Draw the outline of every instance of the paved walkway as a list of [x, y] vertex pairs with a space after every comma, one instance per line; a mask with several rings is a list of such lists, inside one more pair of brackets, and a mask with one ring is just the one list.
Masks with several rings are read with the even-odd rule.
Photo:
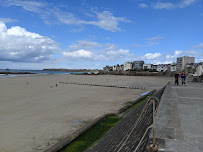
[[191, 83], [193, 82], [187, 84], [187, 86], [181, 86], [183, 85], [176, 86], [172, 83], [166, 87], [165, 91], [162, 97], [161, 101], [156, 118], [156, 133], [157, 143], [160, 150], [158, 151], [173, 152], [203, 152], [203, 83]]

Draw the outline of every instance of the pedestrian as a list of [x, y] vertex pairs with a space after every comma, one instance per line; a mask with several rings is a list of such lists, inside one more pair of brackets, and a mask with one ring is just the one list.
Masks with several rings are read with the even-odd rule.
[[179, 78], [180, 76], [178, 72], [175, 74], [175, 85], [179, 85]]
[[185, 86], [186, 84], [185, 85], [186, 75], [183, 71], [181, 74], [181, 77], [182, 85], [184, 84]]

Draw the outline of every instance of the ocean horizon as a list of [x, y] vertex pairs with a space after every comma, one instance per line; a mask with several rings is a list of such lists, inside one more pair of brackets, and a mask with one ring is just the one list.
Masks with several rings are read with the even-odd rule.
[[[73, 74], [71, 73], [77, 74], [81, 74], [86, 72], [80, 72], [64, 71], [53, 71], [49, 70], [51, 71], [47, 70], [37, 70], [21, 69], [0, 69], [0, 72], [6, 72], [17, 73], [15, 74], [0, 74], [0, 78], [16, 77], [20, 76], [24, 76], [33, 75], [31, 74], [20, 74], [22, 73], [27, 73], [25, 72], [36, 74], [48, 75], [49, 74]], [[18, 72], [19, 74], [17, 74]]]

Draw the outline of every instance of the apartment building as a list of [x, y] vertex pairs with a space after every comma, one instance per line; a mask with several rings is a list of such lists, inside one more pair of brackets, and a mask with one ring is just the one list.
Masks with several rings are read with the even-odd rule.
[[160, 64], [158, 65], [157, 66], [157, 71], [161, 71], [164, 72], [168, 70], [169, 70], [169, 65], [167, 64]]
[[177, 58], [177, 62], [176, 71], [180, 72], [184, 70], [186, 66], [186, 64], [190, 63], [194, 63], [195, 61], [195, 57], [184, 56], [182, 57]]
[[133, 61], [132, 64], [132, 68], [135, 69], [143, 69], [143, 67], [144, 61]]
[[175, 62], [171, 64], [169, 64], [169, 69], [171, 72], [175, 72], [176, 70], [176, 63]]
[[152, 69], [153, 64], [143, 64], [143, 69]]
[[127, 71], [132, 69], [132, 62], [125, 62], [124, 65], [124, 71]]
[[203, 62], [199, 63], [198, 62], [198, 66], [197, 64], [195, 75], [197, 76], [199, 76], [203, 75]]

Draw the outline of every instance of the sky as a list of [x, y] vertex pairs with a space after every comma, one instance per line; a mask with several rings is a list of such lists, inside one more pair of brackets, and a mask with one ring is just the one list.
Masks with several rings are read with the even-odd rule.
[[0, 0], [0, 69], [10, 68], [11, 69], [34, 69], [55, 68], [78, 69], [101, 69], [107, 65], [111, 66], [129, 61], [143, 60], [147, 63], [158, 64], [168, 64], [176, 61], [177, 57], [186, 56], [190, 56], [195, 57], [195, 62], [203, 62], [203, 0]]

